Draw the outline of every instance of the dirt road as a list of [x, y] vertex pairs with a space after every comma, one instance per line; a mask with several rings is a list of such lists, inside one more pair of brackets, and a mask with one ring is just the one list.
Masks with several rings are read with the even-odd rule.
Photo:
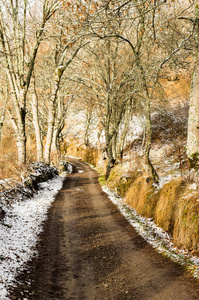
[[49, 212], [48, 219], [46, 223], [38, 245], [39, 257], [30, 262], [26, 271], [18, 279], [20, 283], [10, 294], [10, 299], [59, 299], [63, 300], [82, 299], [108, 299], [119, 300], [126, 299], [147, 300], [151, 299], [166, 300], [186, 300], [199, 299], [199, 288], [198, 283], [184, 273], [182, 268], [156, 253], [154, 249], [141, 238], [118, 211], [102, 191], [98, 183], [97, 174], [86, 165], [79, 161], [72, 161], [76, 166], [81, 168], [84, 172], [71, 174], [66, 179], [63, 187]]

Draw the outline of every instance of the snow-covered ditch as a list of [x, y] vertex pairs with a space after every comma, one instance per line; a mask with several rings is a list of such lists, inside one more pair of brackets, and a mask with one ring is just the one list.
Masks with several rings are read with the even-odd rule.
[[46, 218], [48, 210], [54, 200], [57, 193], [62, 188], [64, 177], [57, 176], [52, 179], [42, 183], [39, 183], [39, 191], [30, 199], [16, 202], [10, 207], [4, 208], [6, 211], [6, 216], [3, 223], [0, 223], [0, 299], [4, 300], [9, 299], [7, 296], [8, 289], [15, 284], [15, 276], [23, 270], [25, 263], [33, 257], [36, 253], [35, 247], [37, 242], [38, 235], [42, 230], [42, 224]]
[[190, 252], [179, 249], [172, 243], [172, 238], [161, 228], [156, 225], [151, 219], [143, 217], [137, 214], [136, 210], [127, 205], [117, 194], [113, 192], [106, 186], [102, 186], [103, 191], [107, 194], [109, 198], [118, 208], [123, 215], [141, 236], [159, 252], [168, 257], [174, 261], [184, 266], [191, 272], [194, 277], [199, 278], [199, 257], [192, 255]]

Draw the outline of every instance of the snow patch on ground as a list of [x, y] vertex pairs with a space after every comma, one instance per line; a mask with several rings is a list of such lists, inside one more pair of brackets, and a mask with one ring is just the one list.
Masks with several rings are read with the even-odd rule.
[[118, 208], [122, 214], [129, 222], [141, 236], [159, 252], [165, 255], [174, 261], [184, 266], [192, 273], [194, 277], [199, 278], [199, 257], [193, 255], [187, 251], [182, 250], [177, 248], [172, 242], [172, 238], [161, 228], [156, 225], [151, 219], [143, 217], [137, 214], [136, 210], [127, 205], [117, 194], [113, 192], [106, 186], [102, 186], [102, 190], [107, 194], [109, 198]]
[[62, 187], [64, 178], [57, 176], [51, 180], [39, 184], [40, 190], [33, 197], [22, 202], [16, 202], [10, 207], [6, 209], [6, 216], [4, 220], [4, 224], [0, 224], [0, 299], [9, 299], [7, 295], [8, 288], [14, 285], [16, 275], [22, 271], [25, 263], [33, 257], [36, 253], [35, 248], [38, 236], [42, 230], [42, 224], [47, 217], [47, 213], [58, 192]]

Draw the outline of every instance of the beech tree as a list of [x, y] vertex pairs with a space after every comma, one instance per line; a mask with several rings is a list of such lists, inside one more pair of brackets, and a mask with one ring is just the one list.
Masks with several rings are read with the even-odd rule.
[[[86, 47], [87, 52], [83, 57], [84, 62], [86, 60], [84, 72], [81, 67], [80, 72], [75, 74], [76, 80], [83, 84], [88, 91], [87, 96], [90, 100], [90, 107], [95, 107], [99, 121], [102, 124], [105, 135], [106, 143], [106, 150], [108, 159], [106, 173], [106, 178], [108, 178], [111, 169], [115, 164], [117, 157], [117, 143], [120, 123], [121, 123], [129, 102], [135, 91], [132, 65], [129, 67], [133, 62], [124, 63], [122, 59], [123, 55], [129, 55], [125, 52], [125, 48], [120, 41], [103, 40], [101, 41], [93, 42], [93, 46]], [[89, 106], [89, 99], [86, 104]]]
[[[45, 161], [48, 162], [50, 161], [50, 156], [52, 143], [53, 133], [55, 121], [55, 106], [58, 94], [63, 73], [73, 60], [82, 46], [81, 44], [77, 46], [77, 47], [72, 53], [70, 58], [66, 60], [66, 55], [67, 51], [64, 50], [57, 64], [54, 74], [54, 82], [52, 88], [51, 96], [49, 101], [48, 110], [48, 127], [46, 140], [44, 156]], [[66, 50], [68, 50], [67, 47]]]
[[90, 107], [86, 107], [85, 112], [85, 120], [84, 124], [85, 126], [84, 139], [84, 143], [86, 147], [89, 147], [90, 143], [89, 140], [90, 128], [92, 124], [93, 120], [93, 110], [94, 112], [93, 106], [88, 106]]
[[[92, 10], [90, 10], [88, 5], [86, 6], [81, 2], [63, 1], [63, 5], [62, 10], [59, 11], [59, 18], [55, 25], [55, 32], [59, 28], [59, 32], [55, 41], [55, 46], [54, 67], [51, 91], [51, 96], [49, 100], [48, 109], [48, 124], [46, 140], [44, 154], [44, 160], [49, 163], [52, 145], [54, 129], [58, 130], [58, 126], [55, 127], [56, 105], [57, 100], [60, 88], [64, 74], [66, 70], [73, 61], [79, 52], [89, 41], [87, 38], [88, 34], [85, 20], [87, 13], [92, 13]], [[54, 132], [55, 141], [58, 133], [62, 127], [62, 124], [56, 135]]]
[[7, 105], [9, 96], [8, 85], [6, 74], [3, 71], [1, 75], [2, 76], [0, 86], [0, 141], [1, 143], [2, 133], [2, 129], [5, 121]]
[[[172, 1], [169, 1], [167, 5], [164, 1], [124, 1], [102, 1], [100, 11], [91, 22], [90, 30], [100, 39], [109, 39], [120, 40], [128, 44], [132, 55], [132, 59], [135, 63], [134, 66], [136, 74], [140, 87], [139, 95], [144, 107], [145, 123], [145, 129], [143, 143], [143, 149], [142, 160], [144, 170], [158, 182], [158, 176], [150, 160], [151, 140], [151, 103], [156, 95], [156, 87], [160, 84], [159, 79], [163, 72], [164, 67], [181, 49], [190, 38], [189, 33], [182, 30], [180, 35], [167, 35], [169, 32], [168, 20], [172, 9]], [[165, 40], [171, 37], [172, 42], [169, 46], [165, 45]], [[165, 21], [165, 14], [167, 18]]]
[[130, 124], [130, 122], [132, 115], [133, 110], [132, 99], [129, 99], [129, 101], [127, 103], [124, 116], [120, 127], [119, 138], [117, 141], [116, 145], [117, 149], [116, 151], [117, 155], [122, 161], [123, 157], [123, 153], [126, 142], [126, 139]]
[[26, 134], [25, 125], [26, 113], [27, 95], [31, 80], [37, 54], [40, 44], [45, 33], [45, 25], [60, 6], [60, 1], [56, 0], [42, 0], [42, 7], [38, 7], [40, 12], [42, 8], [41, 18], [36, 25], [34, 21], [31, 17], [31, 1], [27, 0], [13, 1], [2, 0], [0, 6], [0, 39], [1, 51], [3, 54], [3, 66], [6, 70], [9, 84], [10, 93], [12, 96], [9, 102], [9, 110], [13, 123], [17, 138], [18, 156], [18, 163], [21, 165], [26, 163]]
[[52, 152], [56, 159], [60, 159], [60, 149], [61, 151], [60, 145], [63, 137], [63, 133], [62, 132], [65, 126], [66, 121], [67, 119], [67, 115], [69, 112], [70, 107], [72, 104], [74, 99], [73, 95], [70, 94], [69, 91], [71, 89], [70, 84], [66, 81], [65, 81], [63, 86], [60, 90], [57, 99], [56, 108], [55, 121], [53, 133], [52, 144]]
[[43, 161], [43, 144], [42, 139], [41, 126], [39, 118], [39, 111], [38, 104], [39, 100], [38, 98], [38, 94], [36, 90], [35, 80], [34, 79], [34, 83], [33, 90], [31, 99], [32, 105], [32, 110], [33, 122], [35, 130], [35, 134], [37, 147], [37, 160], [39, 161]]
[[193, 70], [191, 88], [190, 100], [189, 113], [188, 126], [187, 149], [187, 153], [190, 163], [191, 167], [198, 171], [199, 161], [199, 0], [194, 0], [194, 15], [192, 19], [189, 19], [194, 23], [194, 28], [193, 61]]
[[[48, 125], [46, 141], [44, 154], [44, 158], [46, 162], [50, 162], [50, 158], [52, 143], [53, 135], [55, 127], [56, 106], [56, 102], [58, 97], [59, 92], [62, 78], [64, 73], [67, 68], [72, 62], [81, 48], [86, 44], [88, 43], [83, 39], [79, 39], [76, 45], [71, 50], [71, 41], [63, 48], [59, 54], [60, 54], [60, 58], [55, 62], [55, 68], [52, 88], [51, 92], [51, 96], [49, 100], [48, 109]], [[64, 120], [61, 116], [58, 110], [58, 113], [57, 118], [59, 115], [60, 121], [63, 125], [63, 120]], [[58, 131], [56, 135], [55, 133], [55, 140], [58, 133]], [[64, 112], [64, 118], [65, 118], [66, 114]], [[62, 124], [61, 127], [59, 128], [62, 128]]]

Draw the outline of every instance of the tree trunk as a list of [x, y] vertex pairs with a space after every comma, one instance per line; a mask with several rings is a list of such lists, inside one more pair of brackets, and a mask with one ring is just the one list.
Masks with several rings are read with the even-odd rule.
[[38, 108], [38, 101], [37, 96], [34, 92], [32, 99], [32, 107], [33, 119], [33, 123], [35, 128], [35, 132], [37, 148], [37, 160], [39, 161], [43, 161], [43, 147], [41, 135], [41, 131], [39, 123]]
[[70, 57], [64, 65], [64, 61], [67, 51], [67, 49], [63, 52], [59, 62], [59, 66], [56, 68], [54, 76], [54, 83], [52, 91], [52, 95], [51, 95], [49, 104], [48, 123], [48, 127], [46, 141], [44, 155], [44, 160], [48, 163], [50, 163], [50, 158], [52, 143], [53, 133], [55, 121], [55, 113], [56, 113], [55, 109], [55, 105], [57, 98], [58, 93], [62, 76], [65, 70], [73, 60], [76, 56], [78, 52], [81, 48], [81, 44], [73, 53], [71, 57], [71, 59]]
[[58, 127], [56, 128], [55, 128], [53, 132], [52, 145], [52, 149], [51, 151], [53, 155], [53, 160], [56, 166], [60, 158], [60, 141], [59, 137], [60, 131]]
[[48, 127], [46, 140], [44, 156], [45, 162], [50, 163], [50, 155], [51, 151], [53, 134], [55, 119], [55, 103], [56, 101], [59, 88], [60, 80], [61, 76], [59, 76], [55, 81], [50, 100], [49, 104], [48, 121]]
[[18, 158], [18, 164], [22, 166], [26, 164], [26, 125], [25, 121], [26, 117], [26, 102], [27, 90], [25, 89], [23, 89], [20, 91], [19, 100], [20, 105], [19, 110], [17, 124], [16, 128], [17, 128], [16, 132], [17, 136]]
[[86, 115], [85, 128], [84, 139], [84, 143], [86, 147], [89, 147], [89, 134], [90, 128], [92, 121], [92, 108], [88, 109], [90, 108], [87, 108]]
[[116, 161], [117, 157], [117, 139], [118, 135], [116, 134], [114, 134], [112, 138], [112, 151], [114, 160]]
[[26, 140], [25, 131], [21, 131], [23, 132], [19, 132], [17, 136], [17, 142], [18, 158], [18, 163], [21, 167], [22, 166], [26, 164]]
[[0, 141], [1, 143], [2, 134], [2, 130], [4, 122], [4, 116], [3, 116], [0, 121]]
[[3, 123], [4, 122], [0, 121], [0, 141], [1, 143], [2, 131]]
[[19, 108], [18, 113], [19, 111], [17, 122], [16, 119], [13, 117], [12, 112], [9, 108], [8, 111], [9, 115], [11, 119], [13, 126], [14, 129], [16, 134], [17, 140], [18, 161], [18, 165], [22, 166], [26, 164], [26, 142], [25, 123], [25, 113], [23, 109]]
[[46, 163], [50, 163], [50, 155], [52, 144], [53, 130], [54, 126], [55, 112], [55, 108], [54, 101], [53, 103], [51, 99], [50, 101], [51, 103], [49, 105], [48, 122], [48, 127], [46, 141], [45, 147], [44, 158]]
[[3, 93], [3, 96], [5, 100], [4, 99], [4, 104], [2, 109], [2, 113], [0, 117], [0, 141], [1, 143], [2, 133], [2, 129], [4, 124], [6, 113], [6, 108], [8, 100], [8, 93], [9, 95], [8, 86], [6, 89], [6, 94]]
[[157, 182], [159, 181], [159, 178], [157, 173], [150, 160], [151, 141], [151, 116], [150, 103], [150, 99], [146, 92], [145, 97], [146, 97], [145, 110], [145, 131], [144, 138], [143, 161], [143, 167], [146, 173], [150, 176]]
[[102, 132], [102, 130], [103, 129], [99, 128], [97, 134], [97, 143], [98, 155], [100, 155], [101, 149], [101, 144], [100, 140]]
[[112, 167], [113, 168], [115, 164], [115, 159], [108, 154], [108, 152], [107, 150], [108, 162], [106, 167], [106, 171], [105, 180], [107, 180], [109, 178]]
[[125, 114], [124, 123], [124, 127], [122, 133], [120, 134], [120, 138], [118, 144], [118, 154], [117, 154], [118, 156], [121, 160], [121, 162], [123, 158], [123, 154], [125, 143], [126, 137], [128, 132], [129, 126], [130, 117], [132, 109], [132, 107], [130, 107], [131, 103], [131, 101], [129, 107], [126, 111]]
[[194, 48], [193, 59], [194, 67], [193, 71], [191, 87], [190, 102], [189, 111], [188, 126], [187, 149], [187, 153], [190, 163], [191, 167], [192, 167], [196, 170], [198, 170], [199, 166], [199, 0], [195, 0], [194, 6], [195, 20], [195, 30], [194, 35], [195, 39]]
[[105, 179], [107, 180], [110, 174], [111, 170], [114, 166], [115, 165], [115, 161], [116, 161], [113, 156], [112, 145], [112, 139], [109, 134], [106, 134], [106, 149], [107, 153], [108, 161], [106, 168], [106, 172]]

